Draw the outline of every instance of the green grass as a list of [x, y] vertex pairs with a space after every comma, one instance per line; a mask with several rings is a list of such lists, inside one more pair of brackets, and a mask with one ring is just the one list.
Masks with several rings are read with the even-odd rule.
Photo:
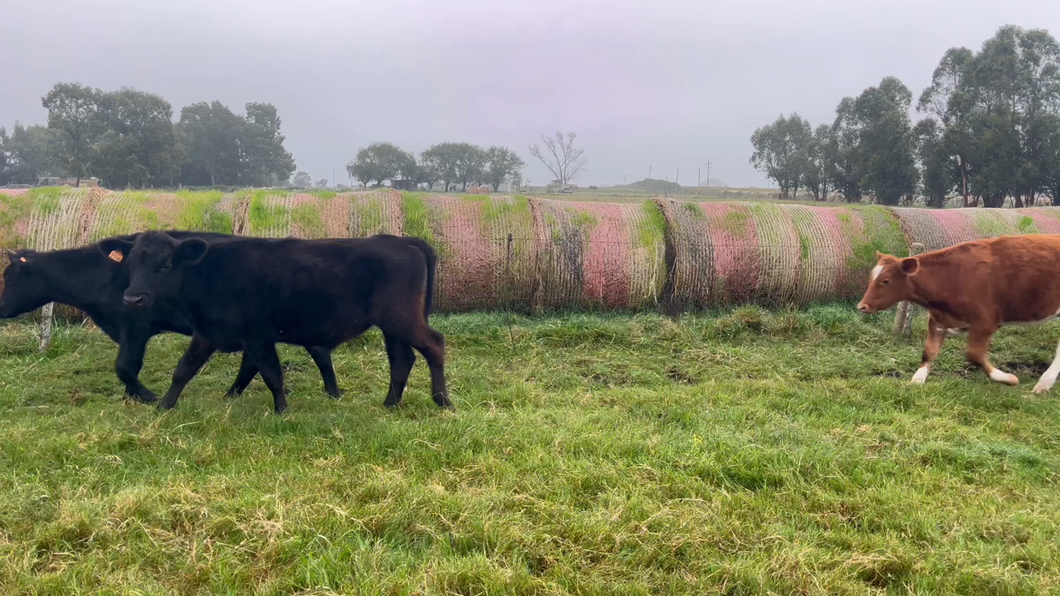
[[183, 208], [177, 219], [177, 229], [205, 231], [232, 234], [234, 229], [234, 222], [231, 214], [222, 212], [217, 208], [223, 199], [223, 194], [217, 191], [195, 192], [182, 191], [177, 194], [183, 200]]
[[281, 204], [273, 204], [268, 201], [267, 197], [271, 195], [282, 196], [282, 195], [258, 189], [251, 194], [248, 216], [249, 227], [251, 234], [264, 235], [278, 228], [286, 227], [290, 217], [290, 209]]
[[402, 192], [403, 201], [404, 229], [405, 235], [421, 238], [435, 246], [434, 235], [430, 223], [428, 209], [420, 193], [414, 193]]
[[[1028, 393], [1060, 337], [1060, 326], [1003, 330], [993, 345], [994, 363], [1022, 378], [1020, 388], [1000, 387], [963, 363], [961, 338], [949, 339], [926, 386], [907, 383], [918, 364], [924, 320], [911, 340], [890, 335], [891, 312], [862, 319], [849, 305], [773, 312], [749, 308], [669, 319], [656, 315], [568, 315], [537, 319], [514, 317], [510, 336], [504, 314], [433, 316], [433, 325], [447, 335], [448, 375], [456, 412], [439, 412], [429, 400], [426, 366], [418, 360], [403, 405], [392, 413], [381, 406], [388, 378], [381, 337], [375, 331], [335, 352], [335, 365], [346, 396], [335, 402], [324, 396], [317, 371], [302, 349], [281, 348], [290, 390], [291, 411], [277, 418], [260, 378], [236, 401], [222, 396], [237, 370], [237, 355], [215, 356], [170, 414], [123, 401], [111, 368], [117, 347], [97, 332], [80, 326], [60, 326], [50, 353], [37, 354], [34, 329], [20, 321], [0, 326], [0, 592], [5, 594], [135, 593], [398, 594], [1040, 594], [1060, 591], [1060, 396]], [[161, 391], [188, 338], [166, 334], [149, 346], [143, 381]]]

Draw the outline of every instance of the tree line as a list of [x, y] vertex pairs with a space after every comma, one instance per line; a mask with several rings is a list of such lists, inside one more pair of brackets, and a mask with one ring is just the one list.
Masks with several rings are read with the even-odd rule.
[[[510, 182], [516, 187], [523, 184], [522, 171], [526, 164], [520, 155], [510, 148], [499, 146], [481, 147], [467, 142], [447, 142], [435, 144], [417, 156], [388, 142], [379, 142], [360, 149], [355, 160], [346, 165], [349, 175], [367, 187], [381, 184], [385, 181], [404, 181], [417, 187], [431, 188], [437, 183], [441, 183], [445, 191], [459, 189], [465, 192], [470, 185], [488, 185], [496, 192], [503, 183]], [[529, 147], [530, 155], [537, 159], [552, 173], [557, 184], [568, 185], [583, 169], [588, 161], [583, 157], [584, 149], [576, 145], [577, 134], [556, 132], [554, 136], [540, 135], [545, 149], [536, 144]]]
[[129, 88], [108, 92], [74, 83], [57, 83], [41, 101], [48, 114], [47, 126], [15, 124], [11, 134], [0, 127], [0, 184], [35, 182], [40, 176], [61, 176], [81, 179], [92, 175], [109, 188], [224, 185], [267, 186], [285, 183], [296, 169], [293, 157], [283, 146], [284, 138], [280, 131], [281, 120], [273, 104], [247, 103], [244, 114], [236, 114], [218, 101], [197, 103], [182, 108], [178, 122], [174, 123], [171, 103], [157, 95]]
[[469, 185], [487, 184], [497, 191], [501, 184], [510, 181], [516, 186], [522, 183], [521, 170], [526, 164], [516, 152], [506, 147], [496, 146], [485, 148], [467, 142], [447, 142], [435, 144], [417, 156], [389, 142], [377, 142], [359, 150], [354, 161], [346, 165], [351, 177], [367, 187], [381, 184], [385, 181], [406, 181], [413, 186], [430, 188], [440, 182], [446, 191], [459, 186], [461, 191], [466, 191]]
[[856, 97], [844, 97], [837, 107], [834, 122], [815, 127], [794, 112], [756, 130], [750, 138], [754, 149], [750, 162], [779, 185], [782, 197], [793, 197], [801, 188], [823, 201], [832, 190], [851, 203], [867, 197], [885, 205], [895, 205], [921, 194], [928, 205], [943, 208], [949, 195], [960, 195], [963, 206], [1001, 207], [1009, 198], [1016, 207], [1032, 205], [1047, 197], [1060, 204], [1060, 44], [1046, 31], [1005, 25], [976, 52], [964, 47], [948, 49], [934, 71], [930, 85], [921, 93], [915, 105], [918, 121], [912, 122], [913, 94], [899, 79], [888, 76]]

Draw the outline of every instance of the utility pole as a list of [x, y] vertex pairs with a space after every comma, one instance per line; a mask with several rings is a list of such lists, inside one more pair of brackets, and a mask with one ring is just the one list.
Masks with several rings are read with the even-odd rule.
[[649, 174], [648, 178], [650, 181], [652, 172], [652, 167], [653, 166], [649, 165]]
[[709, 189], [710, 185], [710, 180], [711, 162], [708, 158], [708, 161], [706, 162], [707, 168], [707, 186]]
[[624, 187], [627, 183], [627, 176], [628, 175], [624, 174], [623, 179], [623, 185]]
[[701, 186], [701, 175], [702, 169], [700, 166], [697, 170], [697, 188]]

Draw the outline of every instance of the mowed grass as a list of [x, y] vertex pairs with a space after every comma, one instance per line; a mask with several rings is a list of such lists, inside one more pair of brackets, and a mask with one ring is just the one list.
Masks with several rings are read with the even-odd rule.
[[[964, 338], [951, 338], [925, 387], [907, 384], [919, 362], [923, 320], [910, 340], [890, 335], [892, 312], [865, 319], [846, 306], [782, 312], [745, 309], [671, 319], [656, 315], [571, 315], [532, 319], [493, 314], [434, 316], [431, 321], [448, 338], [448, 371], [456, 412], [440, 412], [429, 399], [426, 365], [418, 359], [404, 403], [394, 412], [381, 407], [389, 375], [378, 331], [336, 351], [335, 364], [345, 396], [337, 402], [325, 397], [317, 370], [301, 348], [281, 348], [291, 393], [289, 414], [277, 418], [260, 377], [237, 401], [222, 396], [237, 371], [238, 355], [215, 356], [171, 413], [124, 401], [111, 368], [117, 348], [99, 332], [80, 326], [62, 326], [48, 355], [37, 354], [35, 328], [19, 321], [0, 328], [0, 593], [463, 594], [1039, 594], [1060, 591], [1060, 395], [1033, 396], [1029, 391], [1054, 354], [1060, 326], [1002, 330], [994, 344], [994, 363], [1022, 378], [1018, 389], [995, 385], [963, 362]], [[168, 334], [153, 339], [142, 378], [160, 392], [188, 339]]]

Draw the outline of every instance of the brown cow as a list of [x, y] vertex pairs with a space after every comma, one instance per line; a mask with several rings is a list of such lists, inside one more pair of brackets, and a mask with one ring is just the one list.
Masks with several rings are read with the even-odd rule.
[[[860, 312], [869, 314], [887, 309], [901, 301], [913, 302], [929, 310], [928, 332], [921, 366], [912, 378], [913, 383], [924, 382], [946, 336], [967, 332], [969, 336], [966, 354], [968, 360], [982, 368], [993, 381], [1009, 385], [1019, 384], [1017, 377], [994, 367], [989, 363], [988, 352], [992, 336], [1001, 326], [1038, 324], [1060, 316], [1060, 276], [1056, 273], [1060, 262], [1060, 235], [1001, 236], [1003, 237], [965, 242], [948, 248], [902, 259], [876, 252], [878, 263], [871, 273], [869, 287], [857, 307]], [[1034, 393], [1041, 393], [1050, 390], [1060, 372], [1060, 345], [1054, 360], [1035, 386]]]

